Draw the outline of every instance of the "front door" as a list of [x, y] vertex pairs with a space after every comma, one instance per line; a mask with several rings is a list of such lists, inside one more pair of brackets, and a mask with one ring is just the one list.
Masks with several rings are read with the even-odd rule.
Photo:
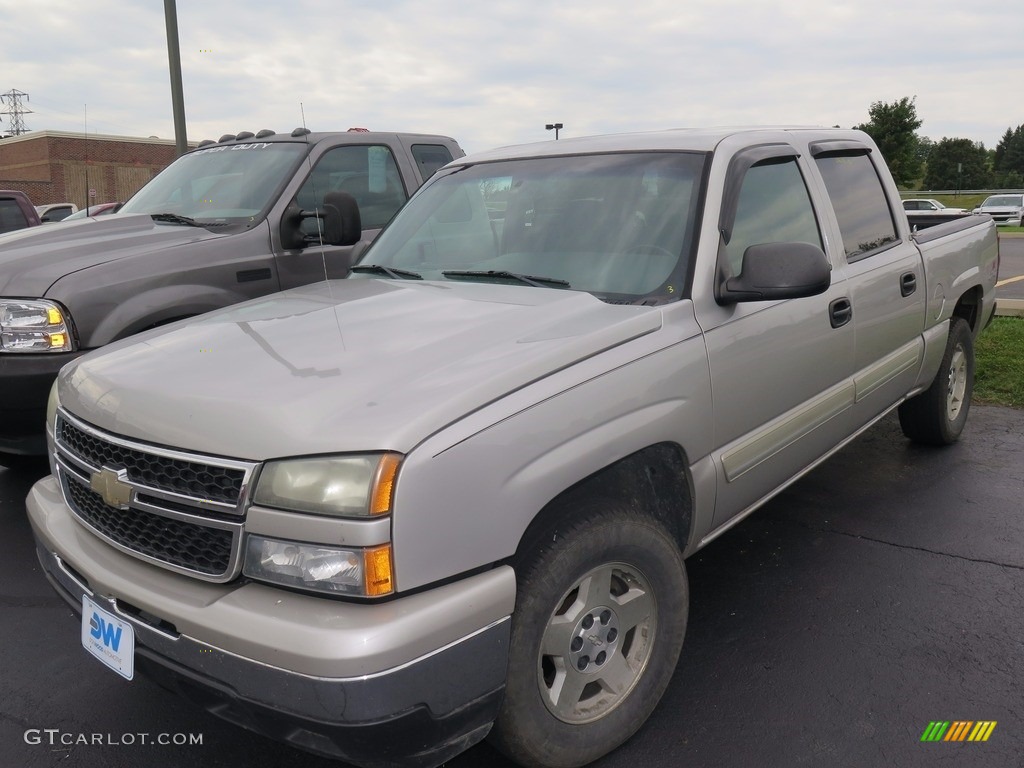
[[[331, 148], [321, 156], [292, 201], [305, 212], [322, 209], [325, 194], [332, 191], [347, 192], [354, 197], [359, 206], [364, 241], [370, 241], [406, 201], [408, 194], [392, 150], [389, 146], [373, 144], [355, 144]], [[352, 246], [336, 246], [325, 243], [320, 239], [323, 224], [317, 217], [303, 219], [301, 230], [307, 237], [308, 245], [301, 249], [289, 250], [279, 255], [278, 262], [282, 289], [347, 275], [351, 264]]]
[[[704, 303], [697, 315], [705, 334], [713, 394], [715, 434], [715, 461], [718, 478], [715, 525], [719, 526], [756, 504], [842, 440], [845, 431], [843, 413], [852, 405], [853, 326], [844, 310], [849, 306], [848, 284], [833, 260], [831, 286], [825, 293], [811, 297], [780, 301], [758, 301], [724, 305]], [[726, 189], [739, 190], [723, 202], [723, 219], [735, 220], [731, 226], [724, 226], [719, 254], [719, 275], [738, 275], [745, 250], [754, 244], [804, 242], [826, 249], [806, 181], [806, 172], [795, 150], [785, 144], [752, 149], [745, 162], [741, 152], [731, 163]], [[732, 204], [734, 215], [725, 211]]]

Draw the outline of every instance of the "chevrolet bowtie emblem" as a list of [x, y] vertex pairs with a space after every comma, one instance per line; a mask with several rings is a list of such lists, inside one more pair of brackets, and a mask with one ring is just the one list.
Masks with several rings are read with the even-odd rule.
[[117, 470], [105, 467], [98, 472], [92, 474], [90, 480], [90, 486], [92, 490], [99, 494], [107, 505], [120, 509], [128, 509], [132, 491], [131, 486], [124, 482], [127, 476], [126, 470], [122, 469]]

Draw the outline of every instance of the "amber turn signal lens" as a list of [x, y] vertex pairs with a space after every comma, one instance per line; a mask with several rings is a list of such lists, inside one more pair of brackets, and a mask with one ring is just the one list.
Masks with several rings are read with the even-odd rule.
[[394, 591], [392, 569], [391, 544], [364, 550], [364, 566], [365, 594], [372, 597], [386, 595]]
[[372, 491], [372, 496], [369, 511], [369, 515], [377, 515], [386, 514], [390, 511], [396, 474], [402, 458], [399, 454], [387, 453], [381, 457]]

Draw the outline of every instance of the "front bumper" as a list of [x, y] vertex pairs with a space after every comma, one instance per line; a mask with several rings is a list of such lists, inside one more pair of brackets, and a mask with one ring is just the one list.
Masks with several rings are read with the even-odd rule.
[[[211, 585], [140, 562], [102, 542], [79, 524], [65, 505], [52, 477], [36, 483], [26, 501], [41, 564], [52, 585], [78, 615], [84, 594], [135, 628], [135, 668], [222, 718], [303, 749], [364, 766], [437, 766], [485, 737], [495, 717], [503, 695], [515, 581], [510, 568], [500, 568], [412, 596], [380, 604], [356, 604], [290, 592], [257, 584]], [[261, 636], [282, 636], [268, 625], [283, 623], [293, 639], [293, 648], [266, 647], [262, 652], [250, 652]], [[455, 627], [465, 627], [467, 618], [478, 622], [475, 632], [460, 630], [446, 642], [435, 637], [438, 611]], [[409, 630], [417, 626], [430, 627], [432, 650], [424, 654], [424, 638]], [[360, 645], [369, 649], [360, 659], [350, 651]], [[386, 645], [384, 657], [371, 650]], [[325, 634], [325, 622], [335, 629]], [[389, 666], [377, 669], [385, 658]]]
[[84, 351], [66, 353], [46, 354], [0, 354], [0, 452], [33, 455], [46, 454], [45, 428], [46, 410], [50, 389], [61, 367], [81, 356]]

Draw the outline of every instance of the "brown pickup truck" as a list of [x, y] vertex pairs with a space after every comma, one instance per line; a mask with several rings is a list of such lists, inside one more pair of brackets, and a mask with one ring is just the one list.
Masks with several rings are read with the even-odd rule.
[[150, 328], [288, 288], [347, 274], [354, 244], [343, 244], [336, 208], [324, 205], [325, 194], [349, 193], [359, 206], [362, 241], [372, 240], [405, 201], [437, 168], [465, 154], [454, 139], [439, 135], [375, 132], [312, 133], [300, 128], [285, 136], [266, 131], [222, 137], [180, 157], [139, 191], [116, 215], [32, 229], [0, 238], [0, 464], [12, 454], [42, 454], [45, 450], [44, 429], [46, 397], [60, 367], [86, 351]]

